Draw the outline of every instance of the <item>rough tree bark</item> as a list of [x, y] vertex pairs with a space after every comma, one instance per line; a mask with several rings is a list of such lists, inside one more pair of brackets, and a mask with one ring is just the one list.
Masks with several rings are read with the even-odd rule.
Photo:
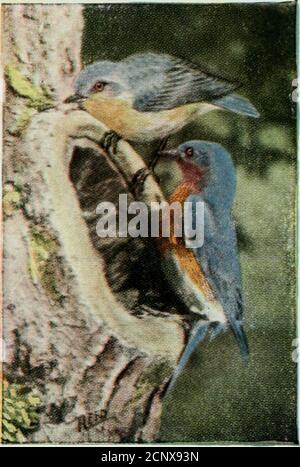
[[[5, 374], [7, 379], [38, 388], [44, 400], [39, 429], [27, 438], [34, 442], [95, 442], [154, 441], [158, 433], [163, 391], [175, 365], [183, 345], [182, 319], [176, 314], [170, 314], [162, 293], [156, 290], [147, 273], [144, 285], [138, 287], [131, 273], [138, 265], [149, 247], [138, 243], [120, 243], [116, 246], [94, 238], [94, 205], [117, 188], [124, 191], [133, 174], [144, 165], [143, 160], [126, 142], [120, 141], [117, 156], [108, 156], [97, 146], [106, 128], [86, 113], [57, 103], [71, 93], [72, 80], [80, 68], [80, 42], [83, 23], [81, 6], [77, 5], [6, 5], [4, 9], [3, 33], [7, 83], [4, 128], [4, 309], [4, 336], [7, 348]], [[154, 178], [148, 177], [143, 197], [145, 201], [162, 200], [163, 196]], [[83, 181], [82, 174], [91, 170]], [[97, 190], [98, 198], [90, 196]]]

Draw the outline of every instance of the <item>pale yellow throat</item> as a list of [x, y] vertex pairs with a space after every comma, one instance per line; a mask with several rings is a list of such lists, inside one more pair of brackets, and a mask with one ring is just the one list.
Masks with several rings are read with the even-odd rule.
[[100, 94], [95, 94], [87, 99], [84, 103], [83, 106], [90, 114], [116, 132], [125, 139], [143, 142], [164, 137], [179, 130], [202, 113], [212, 110], [215, 106], [208, 103], [197, 103], [185, 105], [174, 109], [157, 112], [139, 112], [133, 109], [130, 102], [117, 98], [105, 97]]

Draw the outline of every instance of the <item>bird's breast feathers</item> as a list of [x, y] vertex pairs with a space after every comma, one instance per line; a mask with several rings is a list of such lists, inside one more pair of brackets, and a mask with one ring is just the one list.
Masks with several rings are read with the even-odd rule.
[[195, 103], [181, 106], [174, 109], [155, 112], [140, 112], [134, 109], [131, 102], [118, 98], [105, 97], [95, 94], [87, 99], [83, 106], [90, 114], [126, 139], [134, 141], [145, 142], [160, 138], [178, 131], [200, 114], [205, 113], [216, 107], [208, 103]]

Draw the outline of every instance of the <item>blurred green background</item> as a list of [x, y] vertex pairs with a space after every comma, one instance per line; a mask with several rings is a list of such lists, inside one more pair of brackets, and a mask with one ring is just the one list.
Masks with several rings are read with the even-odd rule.
[[[137, 52], [150, 51], [168, 53], [189, 59], [206, 69], [243, 84], [239, 92], [248, 97], [261, 113], [262, 118], [255, 120], [220, 111], [212, 112], [171, 138], [170, 146], [189, 139], [205, 139], [220, 142], [230, 151], [236, 163], [238, 174], [238, 185], [235, 213], [238, 227], [246, 308], [246, 326], [251, 348], [250, 367], [243, 368], [233, 337], [227, 335], [204, 345], [193, 356], [186, 370], [165, 403], [160, 439], [165, 442], [258, 442], [277, 441], [294, 442], [296, 438], [296, 365], [292, 362], [293, 340], [296, 336], [295, 311], [294, 228], [294, 204], [296, 180], [296, 110], [291, 98], [293, 80], [296, 76], [295, 26], [296, 16], [295, 2], [287, 4], [151, 5], [92, 5], [85, 8], [85, 26], [82, 55], [84, 65], [100, 59], [117, 60]], [[173, 174], [170, 167], [162, 169], [162, 182], [168, 192]]]

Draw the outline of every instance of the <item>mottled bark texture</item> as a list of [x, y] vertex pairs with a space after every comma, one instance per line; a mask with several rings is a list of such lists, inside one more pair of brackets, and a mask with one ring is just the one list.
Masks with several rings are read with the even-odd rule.
[[[7, 84], [5, 105], [4, 134], [4, 336], [7, 346], [6, 379], [39, 389], [43, 403], [38, 430], [28, 435], [28, 440], [35, 442], [100, 442], [155, 441], [158, 432], [163, 391], [177, 360], [183, 345], [182, 321], [176, 312], [178, 306], [168, 294], [153, 244], [139, 240], [101, 240], [95, 234], [95, 207], [102, 200], [116, 200], [118, 193], [127, 191], [128, 183], [136, 170], [145, 166], [143, 160], [126, 142], [120, 141], [116, 156], [110, 156], [102, 151], [98, 144], [106, 128], [86, 113], [58, 103], [71, 92], [71, 84], [80, 67], [80, 43], [83, 24], [81, 5], [6, 5], [4, 9], [3, 37]], [[162, 200], [163, 196], [154, 179], [148, 176], [143, 197], [145, 201]]]

